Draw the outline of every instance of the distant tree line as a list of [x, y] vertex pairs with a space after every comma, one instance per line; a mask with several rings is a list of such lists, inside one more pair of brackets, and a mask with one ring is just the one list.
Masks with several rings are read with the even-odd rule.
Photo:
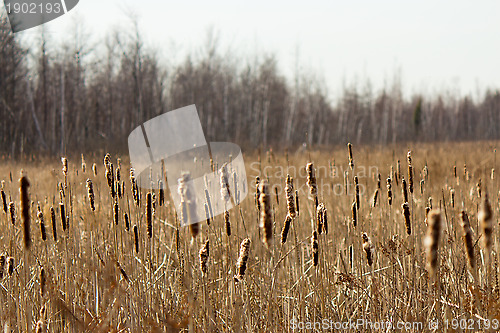
[[262, 56], [250, 61], [236, 61], [229, 55], [221, 56], [215, 36], [208, 39], [200, 54], [187, 56], [179, 65], [163, 65], [155, 52], [146, 47], [135, 20], [128, 33], [118, 32], [109, 35], [102, 43], [100, 50], [89, 44], [89, 37], [75, 27], [71, 41], [50, 48], [42, 31], [36, 47], [24, 48], [11, 31], [6, 17], [0, 17], [0, 152], [16, 157], [24, 153], [41, 151], [56, 154], [99, 149], [126, 151], [128, 134], [145, 121], [170, 110], [195, 103], [208, 141], [231, 141], [248, 148], [291, 147], [306, 143], [310, 145], [324, 145], [350, 142], [383, 144], [416, 141], [500, 139], [500, 91], [486, 90], [478, 101], [468, 96], [439, 95], [434, 97], [417, 95], [404, 99], [400, 84], [374, 92], [369, 83], [364, 87], [346, 86], [333, 104], [323, 83], [312, 75], [299, 73], [289, 81], [279, 72], [277, 61], [273, 56]]

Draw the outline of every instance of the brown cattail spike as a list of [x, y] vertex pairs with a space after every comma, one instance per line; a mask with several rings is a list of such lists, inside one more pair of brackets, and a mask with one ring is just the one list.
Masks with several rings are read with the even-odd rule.
[[406, 203], [408, 202], [408, 198], [407, 185], [405, 178], [403, 176], [402, 181], [402, 190], [403, 198], [403, 202]]
[[249, 238], [245, 238], [242, 242], [240, 246], [239, 256], [236, 264], [237, 268], [237, 273], [235, 277], [234, 277], [236, 282], [237, 282], [241, 281], [246, 272], [248, 257], [249, 259], [249, 251], [251, 242]]
[[133, 229], [134, 233], [134, 238], [135, 252], [138, 253], [139, 251], [139, 240], [138, 229], [137, 225], [134, 225]]
[[369, 266], [371, 266], [373, 262], [373, 247], [372, 243], [370, 239], [366, 233], [363, 233], [362, 236], [363, 244], [362, 244], [364, 252], [365, 250], [367, 261]]
[[408, 166], [408, 180], [409, 192], [413, 194], [414, 183], [413, 182], [413, 169], [412, 164], [411, 151], [409, 150], [407, 154]]
[[206, 276], [208, 269], [209, 248], [209, 241], [207, 238], [207, 240], [199, 252], [200, 268], [201, 271], [203, 276]]
[[471, 232], [469, 219], [467, 214], [464, 210], [460, 214], [462, 231], [463, 235], [464, 244], [466, 249], [469, 264], [472, 269], [474, 269], [475, 265], [475, 260], [473, 243], [472, 232]]
[[2, 199], [3, 209], [6, 214], [8, 210], [8, 205], [5, 190], [4, 192], [3, 187], [0, 191], [1, 199]]
[[43, 214], [42, 211], [39, 210], [37, 214], [38, 220], [39, 220], [40, 226], [41, 237], [43, 241], [46, 241], [46, 231]]
[[317, 230], [319, 236], [322, 232], [323, 228], [323, 214], [324, 204], [322, 203], [317, 206], [316, 212]]
[[124, 219], [125, 227], [126, 231], [129, 231], [130, 229], [130, 223], [128, 213], [125, 212], [123, 215]]
[[55, 211], [53, 207], [50, 207], [51, 222], [53, 235], [54, 241], [55, 242], [57, 242], [57, 235], [56, 220]]
[[231, 236], [231, 229], [230, 218], [229, 211], [225, 211], [224, 215], [224, 219], [226, 231], [226, 234], [228, 237]]
[[9, 205], [9, 209], [10, 217], [12, 225], [15, 225], [16, 219], [15, 207], [15, 203], [14, 202], [10, 202]]
[[424, 243], [427, 253], [427, 266], [429, 271], [434, 278], [436, 278], [437, 269], [438, 265], [438, 251], [439, 241], [441, 230], [441, 216], [439, 210], [431, 210], [428, 215], [428, 224], [427, 233], [425, 237]]
[[259, 199], [261, 208], [260, 225], [262, 229], [263, 233], [263, 240], [267, 247], [271, 246], [272, 236], [272, 232], [273, 222], [271, 204], [271, 199], [269, 195], [268, 185], [267, 180], [263, 179], [260, 184], [260, 197]]
[[146, 196], [146, 212], [147, 230], [148, 238], [152, 239], [152, 196], [151, 192], [148, 192]]
[[411, 228], [410, 213], [409, 206], [407, 202], [404, 202], [402, 206], [405, 223], [406, 230], [408, 235], [411, 235]]
[[63, 202], [60, 202], [59, 207], [60, 205], [60, 216], [61, 218], [63, 231], [66, 231], [67, 227], [65, 210], [65, 206]]
[[480, 223], [480, 227], [483, 235], [482, 240], [483, 238], [483, 246], [488, 252], [491, 250], [492, 242], [493, 222], [493, 218], [492, 220], [493, 215], [491, 206], [489, 202], [488, 195], [489, 194], [485, 193], [484, 198], [481, 204], [478, 214], [478, 218]]
[[295, 203], [294, 193], [293, 178], [288, 175], [287, 176], [286, 181], [286, 185], [285, 189], [287, 205], [288, 214], [291, 218], [295, 218], [296, 216]]
[[311, 249], [313, 257], [313, 265], [316, 266], [318, 265], [319, 257], [319, 250], [318, 235], [316, 230], [314, 230], [312, 234], [311, 241]]
[[23, 225], [24, 237], [24, 242], [25, 248], [29, 249], [31, 244], [30, 223], [30, 202], [29, 197], [28, 188], [30, 184], [26, 176], [22, 176], [20, 180], [20, 185], [21, 207], [21, 216]]
[[307, 186], [308, 184], [311, 199], [316, 200], [317, 196], [317, 184], [313, 163], [309, 163], [306, 165], [307, 179]]
[[287, 237], [292, 220], [291, 216], [288, 214], [285, 219], [284, 226], [282, 230], [281, 237], [281, 244], [283, 244], [286, 242], [287, 238]]
[[352, 205], [352, 222], [354, 227], [358, 226], [357, 225], [357, 215], [356, 202], [353, 202]]
[[348, 154], [349, 162], [349, 166], [351, 170], [354, 170], [354, 163], [353, 158], [352, 147], [351, 143], [349, 143], [347, 144], [348, 148]]
[[378, 197], [379, 191], [378, 187], [373, 194], [372, 204], [372, 208], [375, 208], [377, 204]]
[[90, 178], [86, 180], [87, 188], [87, 189], [90, 206], [92, 211], [95, 211], [95, 198], [94, 193], [92, 180]]
[[387, 182], [387, 188], [388, 204], [391, 205], [392, 205], [392, 187], [391, 178], [387, 178], [386, 182]]

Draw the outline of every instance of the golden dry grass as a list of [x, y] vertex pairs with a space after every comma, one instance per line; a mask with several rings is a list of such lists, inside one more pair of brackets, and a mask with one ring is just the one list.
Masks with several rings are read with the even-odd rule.
[[[188, 228], [180, 228], [167, 192], [164, 206], [155, 205], [152, 239], [148, 238], [144, 193], [141, 207], [136, 207], [132, 198], [128, 159], [122, 155], [121, 172], [125, 185], [125, 194], [118, 202], [118, 224], [114, 224], [115, 210], [105, 175], [101, 156], [85, 156], [86, 172], [81, 171], [81, 158], [69, 158], [67, 184], [63, 199], [69, 224], [66, 232], [61, 228], [59, 183], [64, 184], [62, 164], [54, 159], [19, 162], [1, 160], [0, 173], [7, 199], [15, 203], [17, 222], [12, 226], [9, 212], [0, 211], [0, 254], [14, 259], [15, 266], [9, 275], [7, 262], [0, 280], [0, 323], [18, 333], [40, 326], [50, 332], [137, 332], [141, 331], [246, 332], [271, 332], [290, 331], [301, 322], [356, 322], [360, 319], [373, 322], [423, 322], [423, 331], [429, 331], [428, 322], [438, 319], [451, 330], [458, 320], [474, 319], [475, 331], [486, 320], [500, 319], [498, 272], [498, 237], [499, 195], [498, 178], [491, 179], [491, 170], [496, 167], [495, 142], [450, 144], [417, 144], [406, 147], [353, 147], [354, 171], [350, 170], [347, 147], [293, 153], [280, 151], [246, 155], [249, 196], [239, 207], [230, 210], [231, 236], [227, 237], [223, 214], [209, 224], [201, 223], [199, 235], [192, 241]], [[441, 234], [438, 251], [437, 280], [433, 280], [426, 269], [426, 255], [423, 240], [427, 229], [425, 216], [430, 196], [433, 208], [441, 210]], [[401, 160], [401, 173], [407, 179], [407, 148], [412, 151], [414, 192], [409, 194], [411, 235], [407, 235], [402, 207], [403, 201], [401, 182], [392, 181], [393, 205], [388, 204], [386, 181], [392, 166], [397, 170], [397, 160]], [[319, 255], [318, 266], [313, 265], [311, 236], [317, 225], [314, 201], [310, 200], [305, 167], [309, 161], [315, 164], [319, 203], [323, 203], [328, 215], [328, 234], [318, 234]], [[255, 176], [268, 179], [274, 220], [272, 241], [268, 247], [263, 243], [254, 193]], [[21, 168], [30, 181], [31, 219], [31, 247], [25, 250], [20, 210], [19, 179]], [[487, 191], [493, 211], [493, 242], [491, 256], [482, 249], [478, 210]], [[291, 174], [299, 194], [299, 215], [292, 220], [286, 243], [281, 245], [280, 237], [287, 213], [285, 186], [287, 173]], [[469, 215], [476, 261], [474, 272], [468, 264], [459, 215], [463, 209]], [[246, 274], [235, 281], [240, 244], [247, 237], [251, 239]], [[357, 213], [357, 226], [353, 228], [351, 208], [355, 197], [353, 176], [358, 175], [360, 187], [360, 207]], [[200, 251], [208, 238], [210, 244], [206, 275], [200, 270]], [[370, 237], [373, 265], [368, 266], [361, 236], [365, 232]], [[87, 177], [93, 181], [96, 211], [91, 211], [86, 184]], [[47, 241], [41, 239], [37, 208], [38, 201], [45, 220]], [[58, 241], [54, 243], [50, 207], [55, 209]], [[376, 207], [372, 207], [379, 172], [381, 184]], [[130, 219], [130, 230], [126, 230], [123, 215], [126, 211]], [[138, 254], [135, 250], [134, 225], [138, 230]], [[426, 165], [429, 176], [420, 187]], [[89, 167], [95, 162], [97, 166], [97, 177]], [[360, 326], [357, 331], [371, 331], [370, 327]], [[279, 205], [275, 196], [274, 187], [278, 187]], [[480, 178], [482, 197], [477, 196]], [[116, 168], [117, 156], [110, 156]], [[415, 326], [406, 331], [422, 331]], [[457, 180], [453, 173], [454, 164], [457, 168]], [[42, 267], [45, 284], [42, 293]], [[469, 177], [464, 176], [465, 162]], [[450, 204], [454, 191], [454, 207]]]

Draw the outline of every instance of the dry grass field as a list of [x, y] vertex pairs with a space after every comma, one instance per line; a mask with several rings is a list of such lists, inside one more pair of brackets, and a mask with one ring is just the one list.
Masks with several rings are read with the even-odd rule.
[[[105, 174], [104, 156], [85, 155], [85, 168], [79, 155], [68, 157], [66, 175], [60, 160], [45, 158], [14, 163], [4, 156], [0, 164], [0, 177], [5, 203], [0, 198], [0, 322], [5, 332], [175, 332], [243, 332], [342, 331], [426, 332], [435, 331], [498, 331], [500, 317], [498, 251], [499, 181], [496, 172], [496, 142], [416, 144], [394, 147], [352, 146], [352, 170], [346, 146], [316, 151], [272, 151], [245, 155], [249, 194], [240, 206], [229, 211], [228, 219], [223, 215], [199, 224], [199, 234], [193, 239], [190, 228], [181, 228], [168, 192], [163, 203], [159, 192], [151, 194], [151, 235], [148, 229], [148, 193], [142, 190], [138, 204], [134, 199], [127, 156], [112, 156], [114, 199]], [[287, 211], [286, 175], [293, 177], [292, 203], [298, 202], [298, 210]], [[268, 194], [256, 199], [255, 179], [268, 180]], [[318, 210], [310, 188], [315, 183], [305, 168], [311, 162], [316, 180]], [[21, 201], [20, 174], [29, 181], [27, 196]], [[288, 214], [292, 215], [286, 241], [282, 244], [282, 231]], [[92, 182], [95, 210], [91, 209], [87, 178]], [[408, 186], [405, 217], [403, 177]], [[462, 210], [467, 214], [471, 228], [464, 227]], [[391, 181], [392, 201], [389, 205], [387, 178]], [[407, 150], [411, 150], [411, 177], [408, 170]], [[246, 237], [248, 256], [239, 248]], [[359, 199], [357, 209], [355, 175], [358, 181]], [[208, 239], [209, 247], [200, 253]], [[260, 228], [261, 219], [269, 224]], [[203, 275], [200, 259], [207, 271]], [[351, 327], [338, 326], [351, 322]]]

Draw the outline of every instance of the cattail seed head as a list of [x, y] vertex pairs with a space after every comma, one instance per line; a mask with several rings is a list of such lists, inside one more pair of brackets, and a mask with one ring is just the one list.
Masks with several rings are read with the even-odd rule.
[[360, 190], [359, 181], [357, 176], [354, 176], [355, 188], [355, 196], [356, 208], [359, 212], [360, 206]]
[[427, 266], [429, 271], [434, 278], [436, 278], [437, 269], [438, 265], [438, 251], [439, 241], [441, 230], [441, 216], [439, 210], [431, 210], [428, 215], [428, 222], [427, 233], [425, 237], [424, 244], [427, 254]]
[[97, 177], [97, 172], [98, 174], [97, 167], [96, 163], [93, 163], [92, 168], [92, 170], [94, 177]]
[[403, 198], [403, 202], [406, 203], [408, 202], [408, 198], [407, 185], [405, 178], [403, 176], [402, 181], [402, 190]]
[[9, 209], [10, 217], [12, 225], [15, 225], [16, 219], [15, 207], [15, 203], [11, 201], [9, 204]]
[[1, 254], [0, 257], [0, 280], [2, 280], [4, 275], [5, 268], [7, 260], [6, 256], [3, 254]]
[[317, 206], [316, 212], [317, 230], [319, 236], [322, 232], [323, 228], [323, 218], [324, 212], [323, 214], [324, 204], [322, 203]]
[[14, 272], [15, 268], [15, 264], [14, 259], [13, 257], [9, 257], [8, 260], [8, 273], [10, 277]]
[[363, 243], [362, 245], [364, 252], [365, 250], [367, 261], [369, 266], [371, 266], [373, 262], [373, 246], [371, 241], [367, 233], [363, 233], [362, 236]]
[[237, 273], [235, 277], [235, 281], [238, 282], [242, 280], [246, 271], [248, 258], [249, 258], [249, 251], [251, 242], [249, 238], [245, 238], [242, 242], [240, 246], [239, 255], [236, 265], [237, 267]]
[[411, 228], [410, 213], [409, 206], [407, 202], [406, 202], [402, 204], [403, 213], [405, 221], [405, 225], [406, 229], [408, 235], [411, 235]]
[[294, 193], [293, 178], [288, 175], [287, 174], [285, 192], [286, 193], [287, 207], [288, 214], [291, 218], [295, 218], [296, 216], [295, 203]]
[[408, 180], [409, 192], [412, 193], [413, 193], [413, 169], [412, 164], [411, 151], [409, 150], [407, 154], [408, 166]]
[[391, 179], [390, 177], [386, 179], [387, 184], [387, 188], [388, 204], [391, 205], [392, 205], [392, 188]]
[[128, 213], [125, 212], [123, 215], [124, 217], [125, 227], [126, 231], [129, 231], [130, 229], [130, 223]]
[[24, 237], [24, 244], [26, 249], [30, 249], [29, 248], [31, 244], [30, 223], [30, 202], [29, 197], [28, 188], [30, 184], [26, 176], [22, 176], [20, 180], [20, 186], [21, 208], [21, 217], [23, 225]]
[[115, 225], [118, 225], [119, 219], [119, 208], [118, 201], [115, 200], [113, 208], [113, 218]]
[[60, 202], [59, 206], [60, 208], [60, 214], [62, 225], [63, 231], [66, 231], [67, 227], [67, 223], [65, 211], [65, 206], [63, 202]]
[[284, 226], [281, 233], [281, 244], [283, 244], [286, 242], [287, 238], [287, 237], [292, 220], [292, 218], [288, 213], [285, 219]]
[[312, 234], [311, 241], [311, 249], [313, 257], [313, 265], [316, 266], [318, 265], [319, 259], [319, 250], [318, 235], [316, 230], [314, 230]]
[[258, 211], [260, 211], [260, 200], [259, 202], [260, 194], [260, 177], [258, 176], [256, 176], [255, 181], [256, 190], [255, 195], [255, 204], [257, 208]]
[[493, 215], [491, 206], [489, 202], [488, 195], [489, 194], [485, 193], [484, 198], [481, 204], [478, 214], [478, 218], [480, 223], [480, 227], [483, 234], [483, 245], [486, 250], [489, 251], [491, 250], [492, 241], [493, 223], [493, 218], [492, 220]]
[[93, 211], [95, 211], [95, 197], [94, 193], [92, 180], [90, 178], [86, 181], [88, 196], [89, 200], [91, 209]]
[[68, 172], [68, 161], [66, 157], [62, 157], [61, 159], [62, 163], [62, 172], [64, 176], [67, 176]]
[[209, 241], [207, 238], [207, 240], [199, 252], [200, 268], [201, 271], [203, 276], [206, 276], [207, 274], [208, 268], [209, 248]]
[[354, 227], [358, 226], [357, 225], [357, 213], [356, 204], [355, 200], [352, 204], [351, 208], [352, 214], [352, 222]]
[[225, 211], [224, 214], [224, 219], [226, 231], [226, 234], [228, 237], [231, 236], [231, 231], [230, 216], [228, 211]]
[[139, 240], [138, 229], [137, 225], [134, 225], [133, 229], [134, 233], [134, 241], [136, 255], [139, 251]]
[[349, 166], [351, 170], [354, 170], [353, 154], [352, 151], [352, 144], [350, 143], [347, 144], [348, 148], [348, 154], [349, 162]]
[[181, 212], [180, 216], [182, 225], [188, 224], [191, 235], [194, 239], [198, 235], [199, 231], [199, 223], [195, 220], [197, 216], [196, 209], [196, 200], [194, 196], [194, 191], [191, 186], [191, 177], [189, 172], [184, 172], [178, 180], [178, 192], [180, 196], [181, 204]]
[[148, 192], [146, 196], [146, 214], [147, 228], [148, 238], [152, 239], [152, 196], [151, 192]]
[[374, 193], [373, 195], [372, 204], [372, 208], [375, 208], [377, 204], [378, 195], [379, 193], [379, 189], [377, 188]]
[[317, 196], [317, 183], [315, 175], [315, 171], [314, 168], [313, 163], [309, 163], [306, 165], [307, 179], [307, 184], [309, 188], [310, 196], [314, 200]]
[[0, 195], [2, 200], [3, 209], [6, 214], [8, 210], [8, 205], [5, 190], [4, 192], [3, 187], [0, 191]]
[[454, 209], [455, 205], [455, 191], [454, 189], [450, 189], [450, 197], [451, 205]]
[[295, 206], [297, 214], [298, 217], [299, 214], [299, 195], [298, 190], [295, 190]]
[[40, 224], [41, 237], [44, 242], [46, 239], [46, 231], [43, 214], [42, 211], [38, 210], [37, 216]]
[[462, 232], [463, 238], [468, 258], [468, 261], [471, 268], [474, 269], [475, 265], [475, 260], [473, 243], [472, 232], [471, 232], [469, 219], [467, 214], [464, 210], [460, 213]]
[[262, 229], [263, 233], [263, 240], [266, 246], [270, 246], [272, 239], [272, 232], [273, 222], [271, 204], [271, 199], [269, 195], [268, 185], [267, 180], [263, 179], [260, 184], [260, 195], [259, 199], [261, 208], [260, 225]]
[[85, 155], [81, 154], [81, 168], [83, 173], [87, 172], [86, 171], [86, 163], [84, 157], [84, 156]]
[[227, 163], [224, 163], [220, 169], [220, 176], [221, 196], [222, 200], [225, 202], [229, 201], [231, 197], [231, 194], [229, 184], [229, 179], [228, 168]]
[[55, 211], [53, 207], [50, 207], [50, 212], [51, 220], [52, 230], [53, 234], [54, 242], [57, 242], [57, 235], [56, 220]]
[[40, 272], [40, 289], [41, 297], [44, 297], [46, 292], [46, 280], [45, 271], [43, 267], [41, 267]]

